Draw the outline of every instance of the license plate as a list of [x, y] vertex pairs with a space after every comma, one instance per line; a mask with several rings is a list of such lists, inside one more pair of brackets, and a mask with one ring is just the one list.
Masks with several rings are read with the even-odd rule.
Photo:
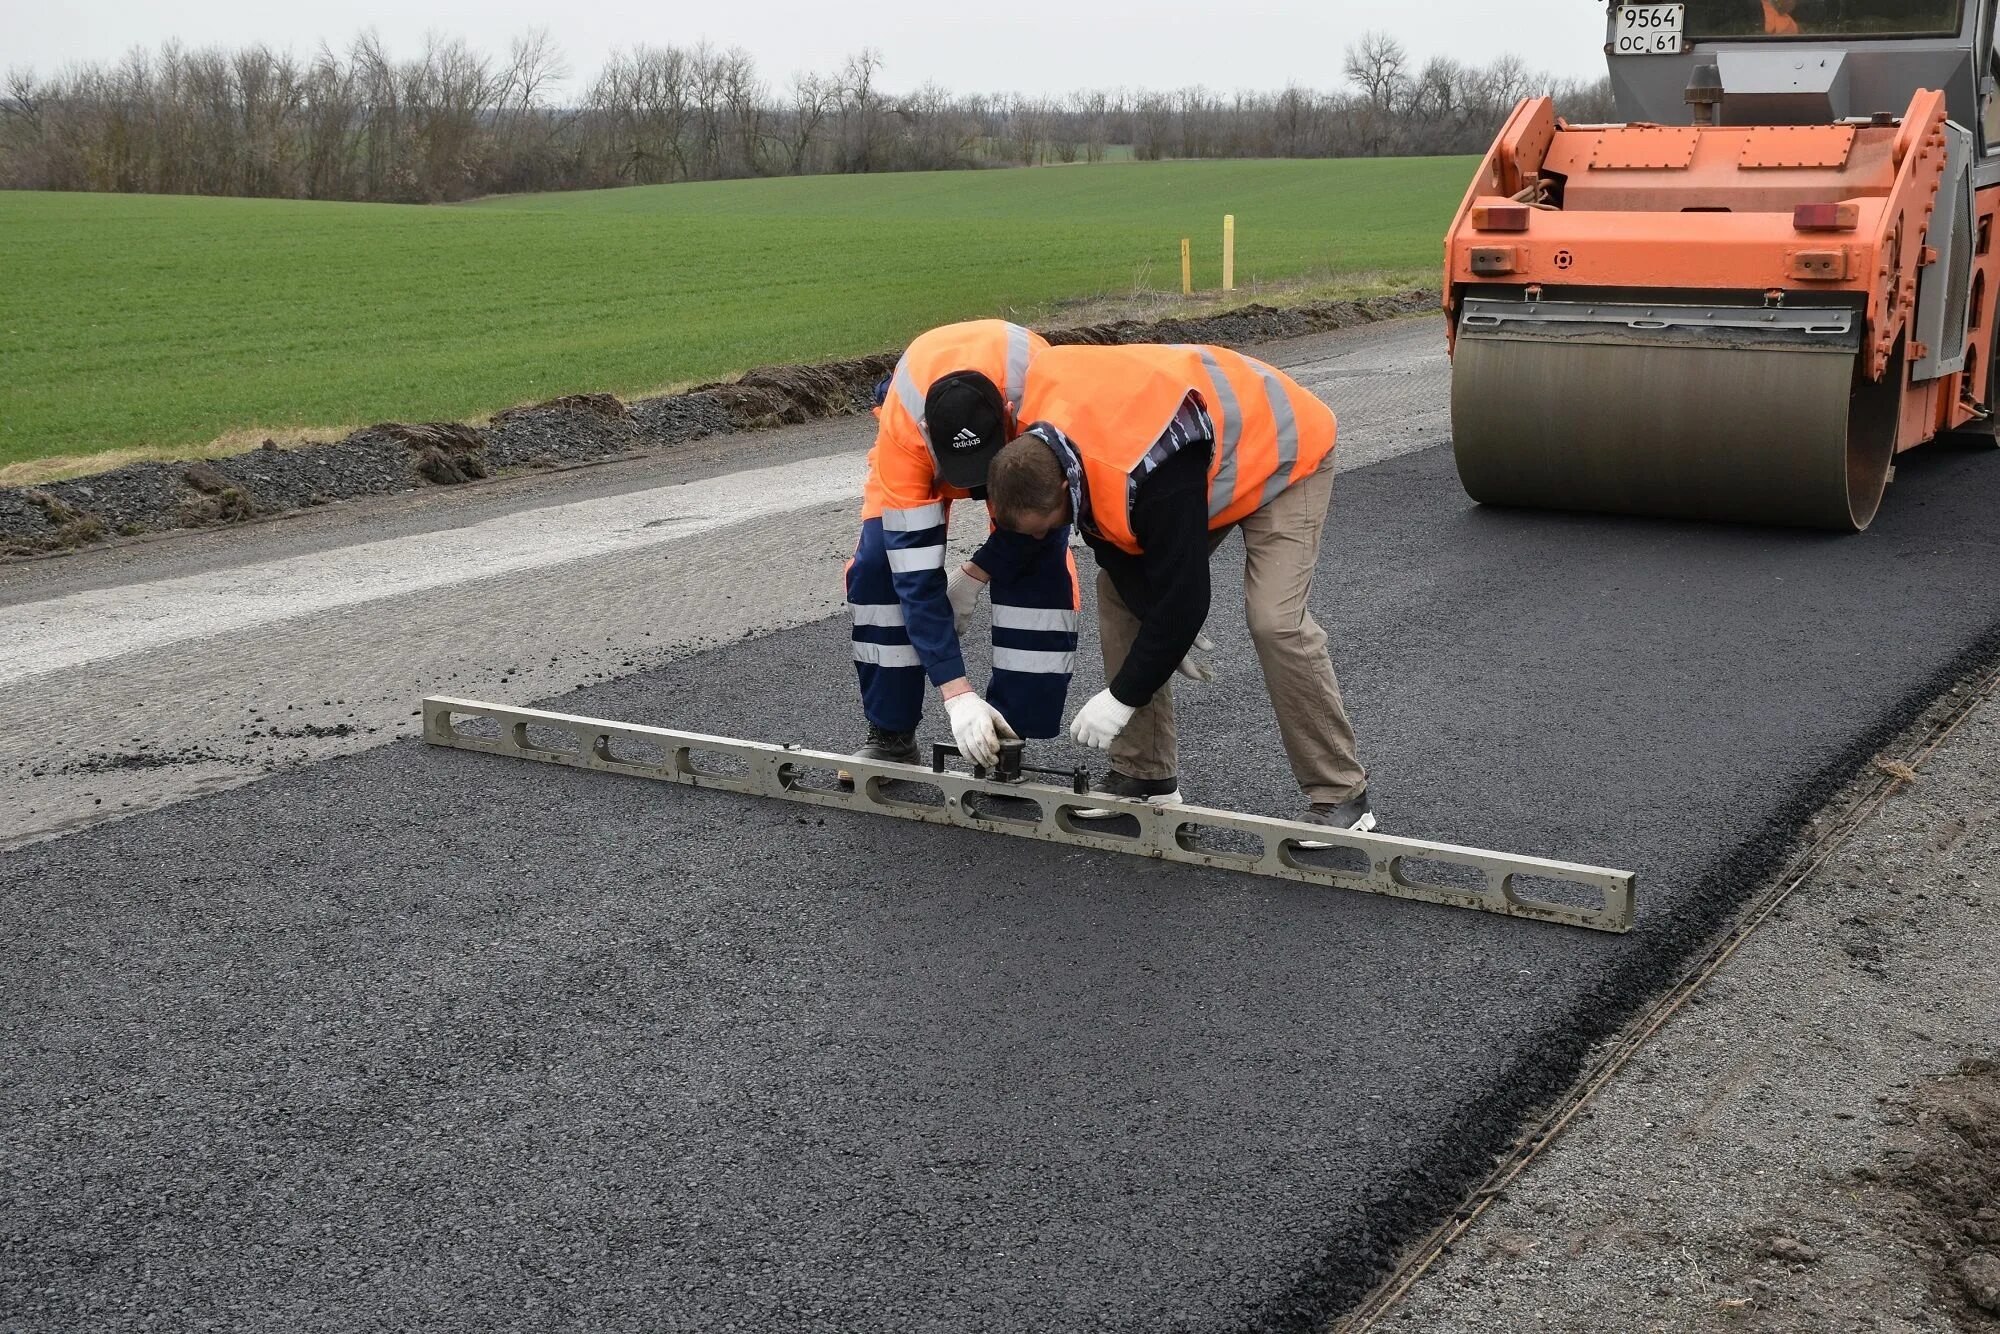
[[1617, 55], [1676, 55], [1683, 51], [1685, 4], [1632, 4], [1617, 6], [1613, 36], [1613, 53]]

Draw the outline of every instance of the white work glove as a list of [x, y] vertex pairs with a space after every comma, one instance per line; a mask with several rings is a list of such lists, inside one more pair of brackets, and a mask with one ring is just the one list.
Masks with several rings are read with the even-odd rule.
[[974, 691], [966, 691], [945, 701], [955, 741], [961, 753], [976, 764], [991, 768], [998, 763], [1000, 738], [1018, 739], [1018, 735], [1000, 712]]
[[967, 574], [962, 566], [951, 572], [948, 578], [946, 592], [953, 611], [955, 631], [961, 635], [965, 632], [980, 595], [986, 588], [986, 582]]
[[1136, 712], [1135, 708], [1120, 701], [1107, 689], [1097, 694], [1080, 709], [1071, 724], [1070, 735], [1078, 742], [1099, 749], [1107, 749], [1128, 724]]
[[1205, 633], [1198, 632], [1191, 650], [1176, 667], [1178, 674], [1193, 681], [1205, 683], [1214, 680], [1215, 670], [1205, 656], [1214, 652], [1216, 645]]

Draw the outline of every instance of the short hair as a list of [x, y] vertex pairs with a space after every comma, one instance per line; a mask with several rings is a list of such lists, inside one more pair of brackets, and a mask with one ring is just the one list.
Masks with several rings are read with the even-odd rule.
[[1069, 488], [1065, 471], [1048, 444], [1031, 433], [1015, 439], [994, 456], [987, 475], [988, 501], [997, 522], [1006, 527], [1012, 518], [1046, 515], [1069, 502]]

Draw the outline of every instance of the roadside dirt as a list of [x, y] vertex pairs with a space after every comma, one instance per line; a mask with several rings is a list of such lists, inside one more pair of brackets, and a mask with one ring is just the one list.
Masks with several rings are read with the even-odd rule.
[[[1420, 1329], [1429, 1334], [1487, 1334], [1494, 1329], [1668, 1331], [1675, 1334], [2000, 1331], [2000, 699], [1991, 699], [1746, 945], [1375, 1329]], [[1889, 754], [1904, 754], [1931, 716]]]
[[[150, 533], [223, 526], [365, 496], [464, 483], [503, 472], [585, 463], [678, 446], [719, 434], [791, 425], [869, 410], [877, 384], [893, 370], [896, 352], [840, 361], [758, 368], [736, 379], [628, 404], [609, 394], [579, 394], [497, 413], [488, 423], [381, 423], [334, 442], [283, 449], [274, 441], [234, 456], [193, 463], [143, 462], [90, 476], [32, 486], [0, 488], [0, 560], [16, 559]], [[1050, 331], [1051, 342], [1105, 344], [1163, 341], [1246, 345], [1335, 330], [1437, 309], [1437, 292], [1415, 291], [1357, 301], [1323, 301], [1281, 308], [1255, 304], [1202, 317], [1104, 323]]]
[[1877, 1204], [1886, 1224], [1909, 1240], [1927, 1259], [1928, 1278], [1940, 1305], [1960, 1316], [1963, 1328], [2000, 1328], [2000, 1064], [1984, 1057], [1963, 1061], [1955, 1074], [1927, 1090], [1912, 1103], [1915, 1149], [1907, 1165], [1886, 1178]]

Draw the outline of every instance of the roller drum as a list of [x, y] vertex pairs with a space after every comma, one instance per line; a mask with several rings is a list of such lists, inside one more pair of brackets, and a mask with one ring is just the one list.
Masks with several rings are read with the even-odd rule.
[[1858, 377], [1859, 337], [1854, 328], [1752, 327], [1763, 312], [1743, 311], [1695, 322], [1624, 311], [1552, 320], [1544, 306], [1531, 319], [1463, 320], [1454, 358], [1452, 400], [1455, 457], [1462, 483], [1472, 499], [1488, 504], [1787, 525], [1853, 531], [1867, 527], [1881, 501], [1895, 447], [1898, 376], [1876, 386]]

